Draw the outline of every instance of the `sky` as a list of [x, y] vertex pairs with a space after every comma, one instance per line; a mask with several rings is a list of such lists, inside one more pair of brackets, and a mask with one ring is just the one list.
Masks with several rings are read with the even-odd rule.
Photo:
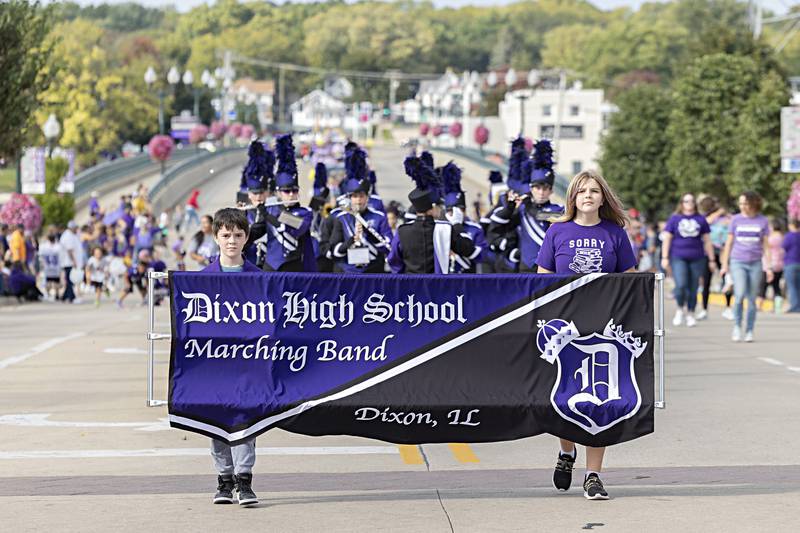
[[[204, 3], [214, 3], [210, 0], [179, 0], [172, 2], [161, 0], [138, 0], [137, 3], [148, 6], [175, 5], [179, 11], [187, 11], [197, 5]], [[467, 5], [500, 5], [510, 3], [514, 0], [432, 0], [434, 4], [439, 7], [447, 6], [456, 7]], [[589, 0], [601, 9], [613, 9], [619, 7], [631, 7], [636, 8], [643, 3], [654, 0]], [[775, 13], [782, 14], [787, 12], [789, 6], [795, 3], [795, 0], [761, 0], [762, 7]], [[104, 3], [103, 1], [87, 0], [77, 0], [77, 3], [84, 5]], [[105, 3], [123, 3], [131, 0], [104, 0]]]

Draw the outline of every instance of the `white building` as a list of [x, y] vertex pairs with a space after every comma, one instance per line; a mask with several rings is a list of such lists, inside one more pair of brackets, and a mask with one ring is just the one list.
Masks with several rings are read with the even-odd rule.
[[339, 128], [343, 126], [347, 106], [341, 101], [318, 89], [306, 95], [290, 105], [290, 110], [293, 126], [298, 129], [312, 129]]
[[536, 140], [544, 138], [552, 139], [557, 165], [556, 172], [566, 176], [571, 176], [587, 168], [597, 168], [597, 163], [600, 153], [600, 139], [607, 127], [609, 115], [615, 111], [614, 106], [604, 101], [604, 94], [602, 90], [592, 89], [584, 90], [577, 84], [571, 88], [562, 91], [555, 88], [541, 89], [523, 89], [506, 93], [505, 99], [499, 103], [499, 116], [505, 130], [506, 139], [512, 139], [522, 132], [523, 136]]
[[273, 109], [275, 86], [273, 80], [255, 80], [251, 78], [242, 78], [235, 81], [231, 87], [231, 93], [239, 101], [248, 105], [255, 105], [257, 112], [257, 118], [259, 125], [263, 128], [273, 123]]

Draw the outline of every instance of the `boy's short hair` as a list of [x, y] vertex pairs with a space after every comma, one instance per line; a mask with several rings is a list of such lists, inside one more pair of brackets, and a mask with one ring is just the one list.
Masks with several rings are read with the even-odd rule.
[[230, 230], [237, 229], [243, 230], [245, 234], [249, 234], [250, 225], [245, 211], [235, 208], [224, 208], [217, 211], [213, 217], [212, 231], [215, 237], [222, 228], [226, 228]]

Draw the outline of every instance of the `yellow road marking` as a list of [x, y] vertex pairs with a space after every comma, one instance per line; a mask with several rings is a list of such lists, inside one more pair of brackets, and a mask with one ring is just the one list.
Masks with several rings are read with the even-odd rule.
[[422, 455], [416, 445], [398, 445], [399, 452], [402, 459], [404, 463], [417, 465], [418, 464], [424, 464], [424, 460]]
[[480, 462], [470, 446], [464, 443], [451, 443], [447, 445], [457, 460], [462, 463], [476, 463]]
[[[720, 293], [711, 293], [709, 296], [709, 303], [712, 305], [723, 307], [725, 306], [725, 296]], [[764, 300], [760, 311], [770, 312], [774, 311], [774, 302], [771, 300]], [[702, 301], [701, 297], [698, 297], [698, 302], [701, 303]], [[733, 305], [733, 300], [731, 300], [731, 305]], [[747, 304], [745, 300], [745, 308]]]

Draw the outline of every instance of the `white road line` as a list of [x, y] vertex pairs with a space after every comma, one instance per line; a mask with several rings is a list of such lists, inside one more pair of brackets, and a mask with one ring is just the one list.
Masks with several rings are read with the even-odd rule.
[[62, 337], [57, 337], [44, 342], [36, 346], [29, 351], [19, 355], [0, 360], [0, 370], [24, 361], [33, 356], [48, 350], [60, 344], [86, 335], [86, 332], [78, 332]]
[[800, 367], [795, 367], [791, 366], [793, 367], [787, 367], [788, 370], [795, 372], [800, 373]]
[[[102, 351], [107, 354], [122, 355], [140, 355], [147, 354], [147, 350], [139, 348], [107, 348]], [[169, 350], [158, 349], [154, 350], [154, 354], [169, 354]]]
[[39, 427], [80, 428], [134, 428], [149, 431], [165, 430], [170, 429], [167, 418], [163, 418], [158, 421], [138, 422], [92, 422], [70, 421], [49, 421], [50, 413], [30, 413], [28, 414], [22, 414], [0, 415], [0, 425], [10, 426]]
[[[6, 451], [0, 452], [0, 460], [39, 459], [108, 458], [141, 457], [207, 456], [210, 452], [208, 448], [164, 448], [162, 449], [115, 450], [53, 450], [31, 451]], [[394, 455], [399, 453], [397, 446], [322, 446], [318, 447], [257, 447], [257, 455], [287, 456], [308, 455], [368, 455], [375, 454]]]
[[768, 364], [778, 366], [783, 366], [784, 363], [778, 360], [772, 358], [766, 357], [758, 357], [757, 359]]

